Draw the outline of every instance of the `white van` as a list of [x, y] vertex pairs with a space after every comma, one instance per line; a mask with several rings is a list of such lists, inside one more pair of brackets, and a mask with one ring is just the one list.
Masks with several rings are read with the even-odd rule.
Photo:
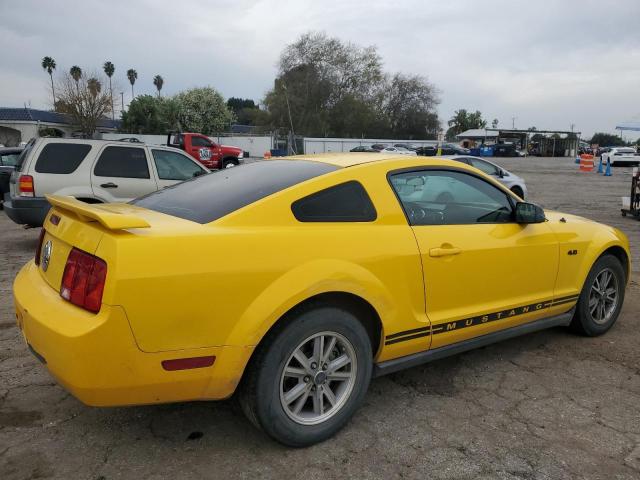
[[182, 151], [171, 147], [98, 140], [39, 138], [30, 141], [20, 156], [15, 170], [10, 179], [9, 192], [5, 194], [4, 210], [15, 223], [33, 226], [41, 226], [50, 207], [44, 194], [68, 195], [89, 203], [126, 202], [138, 197], [177, 183], [210, 172], [206, 168]]

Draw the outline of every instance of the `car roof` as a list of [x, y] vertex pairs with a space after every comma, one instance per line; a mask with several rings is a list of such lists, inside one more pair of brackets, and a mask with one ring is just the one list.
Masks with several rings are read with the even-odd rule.
[[382, 152], [368, 153], [369, 152], [357, 153], [353, 152], [335, 153], [311, 154], [306, 154], [287, 157], [276, 157], [273, 159], [292, 160], [304, 160], [324, 163], [344, 168], [377, 162], [389, 161], [406, 162], [412, 159], [412, 162], [419, 162], [425, 165], [431, 165], [442, 166], [447, 164], [446, 160], [451, 160], [451, 158], [444, 157], [412, 156], [408, 156], [403, 154], [389, 153]]

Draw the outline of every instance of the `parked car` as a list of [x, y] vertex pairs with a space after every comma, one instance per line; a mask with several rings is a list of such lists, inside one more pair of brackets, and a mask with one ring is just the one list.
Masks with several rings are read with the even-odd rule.
[[[468, 155], [470, 152], [470, 150], [451, 143], [443, 143], [441, 147], [441, 155]], [[432, 145], [426, 145], [418, 148], [416, 151], [417, 154], [423, 156], [437, 156], [438, 148], [438, 144]]]
[[498, 157], [515, 157], [519, 156], [518, 151], [515, 144], [511, 143], [504, 143], [498, 144], [493, 145], [493, 156]]
[[640, 164], [640, 155], [633, 147], [613, 147], [608, 151], [603, 153], [601, 157], [604, 164], [608, 159], [612, 166], [623, 165], [636, 165]]
[[398, 143], [393, 145], [394, 147], [407, 149], [408, 150], [416, 151], [418, 147], [415, 146], [415, 145], [408, 143]]
[[367, 146], [356, 146], [349, 151], [352, 152], [377, 152], [380, 151]]
[[209, 169], [230, 168], [239, 165], [244, 155], [243, 150], [238, 147], [222, 145], [213, 141], [207, 136], [197, 133], [170, 133], [167, 138], [167, 146], [177, 148], [186, 152]]
[[23, 147], [0, 147], [0, 209], [3, 209], [4, 195], [9, 192], [9, 183], [12, 172], [14, 171], [20, 155], [24, 149]]
[[[620, 230], [572, 215], [549, 211], [522, 201], [494, 179], [462, 163], [387, 154], [371, 155], [331, 154], [257, 162], [199, 177], [135, 200], [132, 204], [89, 205], [67, 197], [49, 196], [54, 207], [45, 222], [34, 259], [21, 269], [12, 287], [17, 324], [30, 350], [65, 388], [88, 405], [109, 406], [224, 399], [235, 393], [249, 419], [275, 440], [298, 448], [328, 439], [345, 425], [363, 402], [371, 378], [537, 330], [565, 325], [586, 336], [603, 335], [615, 322], [621, 310], [630, 269], [629, 240]], [[429, 199], [431, 183], [459, 183], [464, 196], [436, 204]]]
[[4, 211], [14, 222], [31, 226], [41, 226], [50, 206], [45, 196], [51, 194], [71, 196], [88, 203], [127, 202], [131, 200], [209, 171], [185, 153], [169, 147], [140, 144], [133, 145], [117, 141], [41, 138], [30, 142], [10, 178], [9, 191], [5, 196]]
[[380, 153], [390, 154], [396, 154], [409, 155], [413, 156], [417, 155], [415, 151], [409, 150], [405, 148], [399, 147], [385, 147], [384, 149], [380, 150]]
[[520, 198], [524, 200], [527, 195], [527, 189], [524, 179], [510, 172], [504, 168], [486, 159], [467, 155], [451, 155], [442, 157], [464, 163], [480, 170], [502, 184]]
[[377, 150], [377, 151], [381, 151], [383, 149], [388, 147], [388, 144], [374, 144], [370, 146], [372, 147], [370, 148]]

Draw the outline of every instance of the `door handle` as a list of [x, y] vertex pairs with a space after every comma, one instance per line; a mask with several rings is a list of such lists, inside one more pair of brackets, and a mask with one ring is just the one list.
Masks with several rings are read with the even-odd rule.
[[112, 182], [108, 182], [110, 183], [101, 184], [100, 187], [105, 188], [118, 188], [118, 185]]
[[438, 257], [454, 255], [460, 254], [462, 250], [456, 247], [437, 247], [429, 250], [429, 255], [432, 257]]

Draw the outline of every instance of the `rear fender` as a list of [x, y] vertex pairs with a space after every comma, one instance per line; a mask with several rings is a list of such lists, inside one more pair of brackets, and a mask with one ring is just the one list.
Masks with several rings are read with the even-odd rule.
[[377, 312], [383, 322], [398, 313], [390, 292], [376, 276], [361, 266], [340, 260], [317, 260], [300, 265], [287, 272], [266, 288], [250, 305], [239, 320], [227, 339], [227, 345], [257, 345], [274, 324], [287, 312], [297, 305], [310, 298], [323, 293], [340, 292], [353, 294], [369, 302]]

